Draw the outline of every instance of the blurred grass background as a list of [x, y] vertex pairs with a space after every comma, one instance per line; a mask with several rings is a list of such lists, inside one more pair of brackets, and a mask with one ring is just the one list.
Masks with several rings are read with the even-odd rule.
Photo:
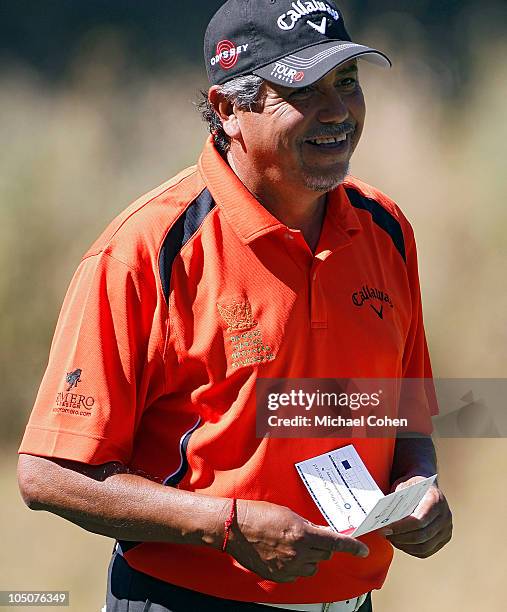
[[[13, 2], [0, 7], [0, 111], [0, 369], [1, 512], [0, 589], [70, 589], [73, 611], [99, 610], [103, 602], [106, 568], [113, 542], [88, 533], [51, 515], [30, 513], [21, 503], [15, 480], [15, 453], [46, 363], [49, 345], [65, 290], [80, 257], [104, 226], [132, 200], [195, 161], [207, 133], [192, 105], [199, 89], [207, 86], [199, 55], [205, 22], [220, 2], [208, 2], [189, 7], [179, 2], [135, 2], [109, 3], [62, 0], [58, 3]], [[351, 172], [385, 191], [398, 202], [416, 228], [426, 325], [436, 377], [506, 377], [507, 365], [506, 286], [507, 181], [505, 177], [507, 73], [506, 3], [438, 2], [419, 0], [402, 9], [394, 2], [384, 2], [382, 9], [365, 0], [341, 2], [355, 38], [386, 50], [396, 62], [389, 73], [362, 64], [361, 74], [368, 107], [367, 125]], [[507, 555], [501, 541], [507, 501], [504, 477], [507, 467], [506, 440], [439, 440], [441, 482], [453, 506], [456, 524], [454, 542], [429, 561], [419, 561], [398, 553], [386, 586], [375, 598], [377, 612], [470, 611], [501, 608]]]

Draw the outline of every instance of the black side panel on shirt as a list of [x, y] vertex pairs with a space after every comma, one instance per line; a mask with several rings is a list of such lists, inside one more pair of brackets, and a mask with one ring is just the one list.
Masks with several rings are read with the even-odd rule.
[[166, 478], [162, 483], [166, 486], [175, 487], [183, 480], [188, 470], [189, 465], [187, 455], [187, 449], [191, 436], [201, 423], [201, 418], [199, 417], [191, 429], [185, 433], [180, 440], [180, 454], [181, 460], [179, 468], [172, 474]]
[[[180, 441], [180, 454], [181, 460], [179, 468], [162, 482], [164, 486], [175, 487], [182, 481], [188, 470], [187, 448], [192, 434], [198, 428], [201, 423], [201, 418], [198, 418], [196, 422], [191, 429], [184, 433]], [[117, 552], [122, 555], [138, 545], [142, 542], [117, 540]]]
[[391, 238], [395, 247], [406, 263], [406, 256], [404, 236], [400, 223], [382, 206], [375, 200], [367, 198], [352, 188], [346, 188], [347, 195], [352, 205], [356, 208], [368, 211], [371, 215], [374, 222], [388, 234]]
[[204, 189], [196, 199], [189, 205], [181, 216], [176, 221], [168, 232], [166, 236], [160, 252], [159, 261], [159, 267], [163, 291], [167, 302], [169, 301], [170, 282], [173, 263], [176, 257], [183, 247], [197, 231], [210, 211], [215, 207], [215, 203], [208, 189]]
[[[169, 300], [170, 282], [173, 263], [179, 252], [198, 230], [211, 210], [215, 207], [215, 203], [209, 191], [205, 188], [198, 197], [188, 206], [184, 212], [176, 221], [166, 235], [159, 255], [159, 267], [163, 291], [167, 304]], [[186, 456], [186, 446], [195, 427], [182, 439], [180, 448], [182, 463], [178, 471], [164, 482], [168, 486], [176, 486], [183, 478], [188, 468], [188, 464]], [[117, 540], [117, 551], [122, 555], [142, 542], [137, 542]]]
[[[181, 463], [177, 471], [163, 481], [164, 486], [175, 487], [182, 481], [188, 470], [187, 448], [191, 435], [199, 425], [201, 421], [200, 417], [193, 428], [184, 434], [180, 441], [180, 449]], [[138, 545], [142, 542], [117, 540], [118, 548], [118, 553], [122, 555]]]

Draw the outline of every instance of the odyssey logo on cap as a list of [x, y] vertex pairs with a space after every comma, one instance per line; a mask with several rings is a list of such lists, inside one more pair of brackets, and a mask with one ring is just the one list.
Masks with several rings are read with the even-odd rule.
[[[297, 0], [291, 4], [291, 9], [279, 16], [277, 23], [279, 28], [283, 30], [292, 30], [300, 19], [313, 13], [320, 12], [326, 12], [337, 22], [340, 18], [340, 13], [328, 4], [329, 3], [315, 0], [306, 0], [308, 1]], [[325, 32], [324, 25], [316, 26], [314, 24], [310, 24], [315, 29], [324, 34]]]
[[237, 46], [229, 40], [222, 40], [217, 44], [216, 51], [216, 55], [211, 58], [210, 62], [213, 67], [218, 63], [225, 70], [229, 70], [235, 66], [238, 61], [240, 54], [246, 52], [249, 45], [245, 44]]

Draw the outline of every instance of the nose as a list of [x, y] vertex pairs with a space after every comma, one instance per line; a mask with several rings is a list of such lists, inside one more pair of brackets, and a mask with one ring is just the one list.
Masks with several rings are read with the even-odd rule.
[[320, 107], [317, 116], [318, 120], [323, 124], [330, 123], [341, 123], [348, 119], [349, 115], [349, 110], [342, 97], [335, 87], [332, 87], [325, 90], [320, 97]]

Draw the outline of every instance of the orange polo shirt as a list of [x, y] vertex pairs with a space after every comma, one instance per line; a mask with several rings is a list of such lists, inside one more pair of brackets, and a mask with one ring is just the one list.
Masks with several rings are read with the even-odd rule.
[[[431, 378], [431, 369], [424, 335], [414, 238], [411, 227], [396, 205], [379, 191], [351, 177], [329, 195], [325, 220], [317, 250], [312, 254], [300, 232], [287, 228], [254, 199], [208, 140], [198, 164], [134, 203], [110, 225], [81, 261], [65, 299], [50, 352], [49, 363], [20, 448], [22, 453], [73, 460], [94, 465], [116, 460], [157, 481], [201, 494], [263, 500], [287, 506], [316, 524], [325, 522], [295, 471], [294, 463], [352, 442], [381, 489], [388, 492], [394, 439], [257, 439], [255, 433], [255, 382], [261, 378]], [[392, 558], [392, 547], [384, 538], [372, 532], [362, 538], [372, 551], [366, 560], [339, 553], [321, 565], [317, 575], [285, 585], [267, 581], [240, 566], [231, 556], [203, 547], [145, 542], [124, 551], [130, 566], [168, 582], [216, 596], [247, 601], [297, 603], [343, 600], [382, 586]], [[353, 298], [363, 290], [387, 294], [392, 306], [370, 308]], [[424, 423], [437, 408], [430, 398], [418, 408]]]

